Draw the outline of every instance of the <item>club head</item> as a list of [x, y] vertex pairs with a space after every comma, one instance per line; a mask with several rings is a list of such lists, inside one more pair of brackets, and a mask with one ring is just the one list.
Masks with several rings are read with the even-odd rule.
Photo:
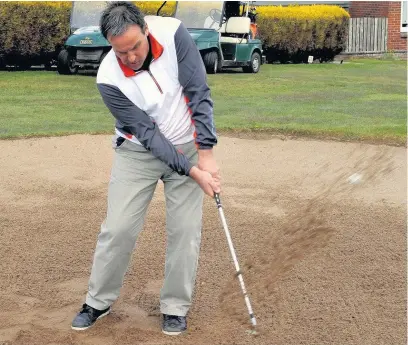
[[259, 335], [259, 331], [258, 333], [255, 329], [248, 329], [250, 330], [246, 330], [246, 333], [253, 336], [257, 336]]

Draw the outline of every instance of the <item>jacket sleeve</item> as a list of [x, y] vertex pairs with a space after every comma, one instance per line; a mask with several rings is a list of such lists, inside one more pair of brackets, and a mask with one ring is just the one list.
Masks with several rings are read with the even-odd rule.
[[196, 129], [196, 143], [199, 149], [209, 149], [217, 144], [217, 140], [213, 117], [213, 103], [210, 93], [210, 89], [207, 83], [207, 77], [205, 68], [199, 51], [184, 24], [181, 23], [175, 34], [175, 44], [178, 63], [178, 69], [179, 81], [184, 90], [192, 116], [192, 120]]
[[135, 105], [116, 87], [108, 84], [98, 83], [97, 86], [104, 102], [112, 114], [126, 129], [129, 133], [134, 135], [145, 148], [150, 151], [156, 157], [165, 163], [180, 175], [189, 175], [189, 172], [193, 165], [186, 156], [176, 150], [174, 146], [160, 131], [156, 123], [143, 111]]

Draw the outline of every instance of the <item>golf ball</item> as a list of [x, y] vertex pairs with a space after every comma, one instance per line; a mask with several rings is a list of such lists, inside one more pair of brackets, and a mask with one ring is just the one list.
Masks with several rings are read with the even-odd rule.
[[362, 176], [361, 174], [355, 173], [348, 178], [349, 183], [353, 184], [357, 184], [361, 182]]

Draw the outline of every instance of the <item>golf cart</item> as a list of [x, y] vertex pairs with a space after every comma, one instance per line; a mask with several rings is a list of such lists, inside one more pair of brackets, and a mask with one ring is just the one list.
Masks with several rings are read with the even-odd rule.
[[[176, 10], [174, 16], [185, 24], [201, 53], [207, 73], [216, 73], [227, 67], [238, 67], [243, 68], [244, 72], [257, 73], [265, 60], [262, 54], [262, 45], [254, 30], [256, 26], [250, 18], [249, 2], [231, 1], [200, 1], [192, 2], [179, 0], [176, 4]], [[97, 69], [104, 58], [111, 48], [109, 43], [100, 32], [99, 23], [102, 12], [107, 5], [108, 1], [73, 1], [70, 19], [70, 35], [64, 45], [57, 58], [57, 71], [61, 74], [76, 74], [79, 69]], [[161, 16], [160, 11], [167, 2], [165, 0], [156, 14]]]
[[198, 48], [201, 54], [207, 73], [214, 74], [220, 71], [224, 68], [242, 68], [244, 72], [251, 73], [257, 73], [262, 65], [265, 61], [265, 56], [262, 55], [262, 41], [256, 37], [256, 25], [254, 22], [254, 17], [250, 15], [250, 2], [232, 1], [197, 1], [193, 2], [185, 1], [178, 1], [175, 14], [174, 16], [184, 23]]
[[107, 6], [107, 1], [73, 1], [72, 6], [70, 20], [70, 35], [64, 45], [58, 56], [57, 63], [57, 71], [61, 74], [76, 74], [79, 68], [84, 69], [97, 69], [105, 56], [110, 51], [111, 47], [109, 43], [103, 36], [100, 31], [99, 24], [100, 17], [103, 10]]

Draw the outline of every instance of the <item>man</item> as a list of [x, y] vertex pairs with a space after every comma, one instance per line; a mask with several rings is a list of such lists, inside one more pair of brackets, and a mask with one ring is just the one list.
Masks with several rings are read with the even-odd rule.
[[116, 120], [114, 146], [115, 153], [108, 191], [107, 217], [102, 224], [97, 244], [85, 303], [72, 322], [72, 329], [81, 330], [89, 328], [100, 318], [108, 314], [112, 304], [118, 297], [136, 240], [142, 229], [147, 208], [159, 179], [163, 180], [166, 199], [167, 218], [167, 245], [164, 282], [160, 297], [160, 309], [163, 316], [162, 330], [165, 334], [178, 335], [187, 329], [186, 315], [190, 307], [196, 274], [201, 236], [203, 193], [212, 196], [220, 191], [220, 179], [219, 170], [211, 149], [217, 142], [213, 121], [213, 106], [201, 56], [184, 25], [175, 18], [144, 17], [133, 4], [125, 2], [109, 3], [101, 18], [101, 31], [112, 47], [98, 70], [97, 85], [104, 102]]

